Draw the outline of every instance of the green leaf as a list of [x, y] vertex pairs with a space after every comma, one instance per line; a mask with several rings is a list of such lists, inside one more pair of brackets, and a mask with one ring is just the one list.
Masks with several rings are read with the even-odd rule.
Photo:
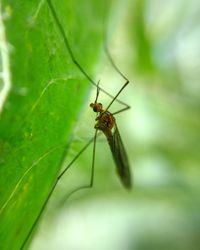
[[[1, 223], [0, 238], [1, 249], [19, 249], [22, 245], [42, 206], [57, 176], [69, 145], [72, 139], [73, 130], [78, 121], [79, 114], [91, 86], [72, 61], [50, 11], [46, 1], [13, 1], [5, 0], [2, 5], [1, 14], [6, 35], [3, 42], [8, 48], [7, 58], [9, 62], [9, 74], [11, 78], [12, 87], [4, 104], [1, 116], [0, 129], [1, 136], [0, 141], [0, 198], [0, 219]], [[53, 1], [58, 16], [69, 38], [73, 50], [77, 59], [91, 76], [100, 51], [102, 38], [101, 34], [103, 10], [102, 4], [97, 1], [60, 1]], [[6, 70], [3, 66], [2, 57], [1, 73]], [[2, 82], [2, 89], [6, 83]]]

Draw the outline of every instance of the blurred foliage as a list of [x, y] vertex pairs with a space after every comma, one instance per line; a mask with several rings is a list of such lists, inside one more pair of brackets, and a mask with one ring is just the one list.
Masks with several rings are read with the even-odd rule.
[[[31, 249], [73, 249], [80, 250], [84, 249], [107, 250], [115, 249], [140, 250], [150, 249], [155, 250], [165, 249], [176, 250], [199, 249], [200, 217], [199, 213], [200, 201], [199, 165], [200, 159], [200, 81], [199, 68], [200, 64], [199, 21], [200, 8], [197, 0], [187, 1], [135, 0], [119, 1], [113, 1], [109, 23], [106, 23], [110, 50], [116, 63], [120, 69], [130, 80], [130, 84], [119, 97], [132, 106], [131, 110], [117, 116], [118, 125], [129, 156], [134, 177], [134, 189], [129, 193], [124, 190], [116, 176], [113, 161], [108, 146], [103, 138], [99, 138], [96, 157], [94, 187], [90, 190], [86, 190], [76, 193], [65, 202], [65, 197], [72, 190], [78, 186], [88, 183], [90, 175], [92, 147], [87, 150], [66, 174], [51, 199]], [[66, 5], [67, 10], [63, 7], [64, 1], [60, 0], [56, 10], [68, 34], [78, 61], [91, 73], [97, 67], [96, 79], [100, 80], [100, 85], [114, 95], [123, 84], [123, 80], [109, 64], [109, 60], [100, 53], [99, 60], [95, 63], [100, 45], [103, 26], [102, 21], [105, 17], [105, 11], [104, 1], [69, 1]], [[93, 132], [94, 121], [89, 121], [96, 117], [88, 110], [85, 119], [81, 114], [74, 135], [74, 142], [64, 162], [65, 167], [81, 148]], [[67, 65], [68, 74], [82, 75], [70, 61], [69, 57], [65, 63], [62, 55], [66, 53], [66, 48], [59, 49], [62, 40], [59, 36], [52, 46], [55, 50], [52, 57], [58, 58], [54, 67], [57, 71], [57, 77], [63, 76]], [[101, 103], [109, 103], [110, 99], [100, 92]], [[49, 53], [43, 57], [51, 64]], [[41, 22], [49, 20], [41, 15]], [[90, 98], [94, 99], [96, 88]], [[63, 99], [61, 90], [59, 94], [59, 99]], [[46, 177], [39, 176], [43, 182]], [[45, 80], [50, 78], [43, 74]], [[54, 129], [60, 132], [60, 127]], [[113, 110], [119, 107], [114, 105]], [[41, 10], [45, 9], [45, 3]], [[10, 188], [8, 184], [4, 187]], [[36, 93], [41, 93], [42, 89]]]

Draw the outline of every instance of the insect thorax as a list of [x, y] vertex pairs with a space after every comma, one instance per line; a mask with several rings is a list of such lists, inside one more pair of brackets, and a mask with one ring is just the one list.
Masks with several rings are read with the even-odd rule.
[[113, 115], [110, 112], [106, 111], [102, 111], [104, 112], [101, 112], [97, 118], [96, 117], [97, 123], [95, 124], [95, 128], [100, 130], [107, 136], [112, 135], [112, 129], [115, 124], [115, 119]]

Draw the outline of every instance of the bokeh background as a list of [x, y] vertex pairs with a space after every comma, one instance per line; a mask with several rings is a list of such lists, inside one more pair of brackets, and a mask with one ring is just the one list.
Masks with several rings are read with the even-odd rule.
[[[131, 106], [130, 110], [116, 116], [120, 131], [130, 162], [134, 185], [131, 191], [124, 190], [115, 172], [115, 168], [110, 151], [105, 139], [101, 136], [97, 144], [94, 187], [90, 190], [83, 190], [76, 193], [66, 200], [66, 195], [75, 187], [89, 183], [92, 154], [92, 146], [88, 149], [72, 167], [60, 183], [51, 200], [30, 249], [88, 250], [151, 250], [184, 250], [200, 248], [200, 171], [199, 167], [200, 157], [200, 76], [199, 72], [200, 64], [200, 31], [199, 20], [200, 10], [199, 1], [195, 0], [190, 1], [184, 0], [173, 1], [149, 0], [113, 1], [109, 21], [106, 25], [108, 37], [108, 45], [114, 60], [119, 68], [129, 79], [130, 83], [119, 98]], [[98, 65], [95, 65], [96, 71], [96, 79], [100, 81], [100, 85], [109, 92], [115, 95], [124, 81], [112, 67], [102, 50]], [[95, 116], [88, 107], [79, 122], [75, 132], [75, 140], [67, 157], [66, 164], [94, 133], [93, 129]], [[106, 106], [110, 100], [106, 95], [100, 93], [100, 101]], [[96, 89], [93, 88], [89, 102], [94, 100]], [[110, 110], [114, 111], [120, 108], [118, 104], [114, 104]]]

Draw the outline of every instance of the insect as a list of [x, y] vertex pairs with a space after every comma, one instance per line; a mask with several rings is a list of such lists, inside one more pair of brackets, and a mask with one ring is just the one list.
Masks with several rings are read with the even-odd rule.
[[[64, 30], [59, 20], [55, 10], [51, 2], [51, 0], [47, 0], [50, 9], [59, 30], [63, 38], [68, 51], [72, 60], [79, 69], [83, 74], [91, 83], [97, 87], [97, 92], [95, 102], [90, 104], [90, 107], [99, 115], [96, 119], [97, 123], [96, 122], [95, 129], [96, 129], [94, 139], [89, 142], [80, 152], [75, 159], [76, 160], [80, 155], [90, 144], [93, 140], [93, 155], [91, 177], [90, 184], [76, 189], [73, 192], [83, 188], [93, 187], [94, 167], [95, 154], [96, 144], [96, 140], [98, 131], [102, 131], [106, 137], [110, 147], [116, 166], [118, 174], [123, 184], [127, 189], [131, 188], [131, 177], [130, 168], [126, 152], [122, 142], [120, 134], [115, 120], [114, 115], [126, 110], [131, 107], [118, 99], [117, 98], [124, 88], [129, 84], [129, 80], [124, 76], [115, 64], [108, 50], [107, 45], [105, 48], [106, 53], [112, 65], [117, 72], [124, 78], [126, 82], [115, 96], [109, 95], [111, 94], [99, 87], [99, 82], [97, 85], [94, 81], [87, 73], [75, 58], [70, 46], [68, 39]], [[100, 91], [104, 92], [106, 94], [112, 98], [112, 100], [106, 109], [104, 111], [102, 104], [97, 102]], [[112, 114], [108, 110], [114, 102], [115, 100], [125, 106], [124, 108]], [[63, 171], [58, 177], [59, 180], [63, 175], [69, 168], [71, 166], [71, 162]]]
[[[90, 106], [97, 115], [96, 119], [95, 130], [95, 134], [93, 138], [89, 140], [86, 144], [69, 164], [64, 169], [59, 175], [56, 180], [49, 193], [34, 223], [29, 231], [27, 236], [21, 248], [22, 250], [25, 245], [33, 231], [43, 212], [53, 192], [59, 181], [62, 177], [73, 164], [93, 141], [93, 151], [91, 172], [90, 183], [87, 185], [79, 187], [73, 190], [68, 196], [77, 191], [81, 189], [87, 188], [91, 188], [93, 186], [94, 174], [95, 159], [96, 141], [101, 132], [105, 135], [109, 144], [116, 167], [119, 176], [121, 181], [125, 188], [130, 189], [132, 185], [130, 168], [126, 152], [124, 147], [122, 141], [117, 125], [114, 115], [115, 115], [130, 108], [131, 107], [118, 99], [118, 97], [124, 88], [128, 85], [129, 81], [120, 71], [115, 64], [106, 46], [105, 50], [112, 65], [119, 74], [125, 79], [125, 83], [115, 96], [113, 96], [103, 89], [99, 87], [99, 83], [97, 83], [92, 79], [78, 62], [74, 56], [73, 52], [69, 44], [68, 39], [62, 26], [59, 20], [53, 5], [52, 6], [51, 0], [47, 0], [48, 5], [51, 13], [60, 32], [64, 40], [64, 43], [69, 53], [71, 58], [74, 63], [82, 73], [93, 85], [97, 87], [96, 97], [94, 103], [91, 103]], [[102, 104], [98, 102], [98, 99], [100, 91], [105, 93], [112, 99], [108, 106], [104, 109]], [[123, 108], [113, 113], [109, 112], [109, 109], [115, 101], [125, 106]]]
[[[96, 129], [95, 134], [94, 146], [93, 151], [93, 155], [95, 155], [96, 135], [97, 137], [98, 130], [102, 131], [106, 137], [110, 147], [115, 163], [117, 171], [118, 174], [123, 184], [127, 189], [131, 188], [131, 178], [130, 169], [127, 156], [121, 138], [116, 122], [114, 115], [108, 111], [108, 109], [127, 84], [123, 86], [115, 97], [105, 110], [103, 108], [102, 104], [97, 102], [98, 97], [99, 93], [99, 88], [97, 85], [97, 93], [96, 97], [95, 102], [90, 104], [90, 106], [98, 115], [96, 119], [96, 123], [94, 128]], [[92, 166], [92, 171], [93, 173], [94, 165], [94, 161], [93, 159]], [[119, 110], [118, 112], [115, 113], [119, 113]]]

